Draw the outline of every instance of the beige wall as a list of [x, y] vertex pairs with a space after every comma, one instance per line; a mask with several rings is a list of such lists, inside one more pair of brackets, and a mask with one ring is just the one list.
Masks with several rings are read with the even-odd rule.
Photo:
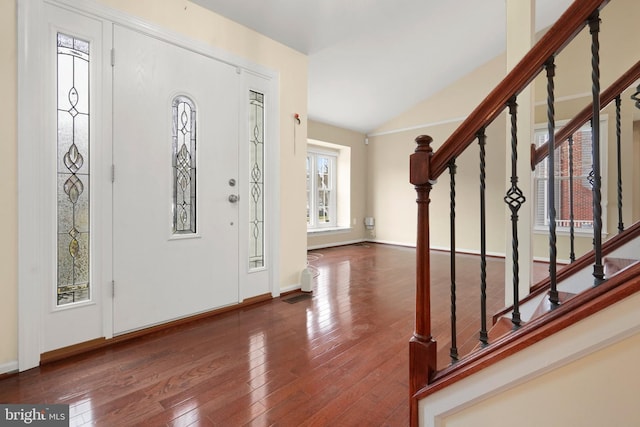
[[640, 357], [640, 333], [630, 338], [611, 346], [514, 388], [505, 391], [445, 419], [442, 427], [474, 426], [481, 427], [487, 426], [495, 427], [517, 425], [523, 427], [554, 426], [571, 426], [590, 427], [611, 426], [626, 427], [637, 426], [640, 418], [640, 407], [637, 403], [637, 398], [640, 394], [640, 367], [637, 362]]
[[[371, 133], [369, 137], [367, 211], [376, 217], [376, 239], [385, 242], [414, 245], [416, 240], [416, 192], [409, 182], [409, 156], [415, 149], [415, 136], [428, 133], [434, 140], [432, 147], [436, 150], [461, 123], [460, 118], [466, 117], [500, 80], [505, 74], [505, 57], [502, 55], [493, 59], [435, 95]], [[497, 253], [504, 253], [503, 196], [505, 165], [505, 116], [501, 115], [487, 130], [486, 164], [487, 178], [487, 204], [488, 234], [487, 251]], [[479, 158], [478, 146], [475, 142], [457, 161], [456, 187], [457, 211], [457, 247], [466, 250], [479, 250], [478, 190]], [[431, 192], [431, 246], [436, 247], [449, 247], [449, 178], [446, 172], [441, 176]]]
[[[436, 150], [462, 121], [499, 82], [505, 74], [505, 56], [498, 56], [443, 90], [381, 126], [370, 134], [368, 177], [367, 211], [376, 217], [377, 240], [403, 244], [414, 245], [416, 240], [416, 221], [415, 192], [408, 182], [408, 160], [415, 147], [413, 140], [419, 134], [430, 134], [434, 140], [433, 146]], [[605, 88], [639, 59], [631, 46], [640, 46], [640, 33], [634, 30], [633, 17], [640, 15], [640, 2], [632, 0], [619, 0], [608, 5], [603, 11], [600, 40], [601, 46], [601, 88]], [[590, 44], [588, 30], [580, 34], [575, 43], [568, 46], [558, 57], [555, 83], [558, 120], [569, 118], [591, 101], [585, 95], [591, 91]], [[505, 215], [503, 198], [506, 190], [505, 173], [505, 128], [497, 122], [488, 129], [487, 152], [487, 205], [488, 251], [500, 254], [505, 253], [505, 224], [510, 220]], [[474, 144], [458, 159], [457, 194], [457, 247], [461, 250], [479, 251], [478, 210], [478, 144]], [[449, 247], [449, 178], [446, 172], [440, 177], [431, 194], [431, 247]], [[608, 175], [603, 180], [608, 190], [606, 205], [608, 238], [616, 233], [617, 223], [615, 132], [615, 117], [608, 108], [605, 113], [609, 115], [607, 166]], [[623, 156], [624, 210], [624, 222], [626, 226], [640, 219], [637, 213], [640, 186], [636, 185], [637, 170], [640, 166], [633, 156]], [[635, 110], [629, 100], [630, 91], [623, 95], [623, 113], [622, 147], [626, 153], [633, 153], [633, 117]], [[548, 235], [536, 234], [533, 239], [533, 256], [548, 258]], [[538, 103], [546, 103], [546, 80], [538, 78], [535, 85], [535, 97]], [[558, 235], [558, 258], [569, 259], [568, 239], [567, 235]], [[576, 242], [578, 254], [590, 250], [591, 237], [579, 237]], [[546, 122], [546, 107], [536, 107], [536, 122]], [[533, 198], [526, 194], [529, 206]], [[566, 97], [579, 99], [563, 102]], [[519, 170], [522, 179], [526, 171]]]
[[[292, 112], [297, 112], [305, 119], [307, 107], [307, 57], [287, 47], [185, 0], [100, 0], [106, 5], [186, 36], [247, 59], [279, 73], [280, 155], [281, 192], [280, 219], [280, 286], [289, 286], [299, 283], [299, 274], [306, 264], [306, 239], [304, 169], [304, 150], [299, 150], [294, 154], [293, 146], [294, 141]], [[0, 6], [2, 67], [0, 83], [0, 92], [3, 96], [0, 132], [2, 143], [0, 147], [0, 198], [3, 202], [0, 218], [4, 227], [4, 237], [0, 241], [0, 287], [2, 294], [0, 301], [0, 365], [17, 360], [17, 204], [16, 163], [17, 142], [16, 104], [17, 72], [16, 7], [14, 1], [3, 1]], [[306, 119], [297, 130], [297, 146], [304, 146], [306, 138]]]
[[308, 138], [349, 147], [351, 148], [350, 179], [350, 224], [351, 230], [347, 232], [312, 234], [307, 235], [307, 247], [316, 247], [338, 245], [343, 243], [360, 241], [366, 238], [365, 228], [363, 223], [365, 215], [366, 177], [366, 154], [365, 135], [360, 133], [309, 120], [308, 125]]
[[2, 205], [0, 212], [0, 224], [3, 224], [3, 237], [0, 241], [0, 292], [2, 296], [0, 300], [0, 365], [17, 360], [17, 227], [18, 223], [17, 208], [17, 69], [16, 6], [14, 1], [4, 1], [0, 7], [0, 95], [4, 101], [0, 104], [0, 161], [0, 198]]

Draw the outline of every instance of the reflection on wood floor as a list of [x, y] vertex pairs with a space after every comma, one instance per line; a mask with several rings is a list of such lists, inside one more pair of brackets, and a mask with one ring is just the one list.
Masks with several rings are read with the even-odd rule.
[[[408, 424], [408, 342], [413, 332], [415, 249], [374, 244], [361, 244], [309, 252], [309, 260], [315, 275], [313, 297], [286, 304], [279, 298], [247, 308], [160, 332], [129, 342], [34, 369], [0, 381], [0, 403], [64, 403], [70, 405], [71, 425], [95, 424], [110, 426], [140, 425], [159, 426], [167, 425], [238, 426], [244, 425], [313, 426], [403, 426]], [[479, 324], [478, 256], [458, 255], [458, 331], [469, 339], [458, 338], [459, 345], [474, 346]], [[449, 338], [449, 255], [435, 251], [432, 256], [433, 270], [432, 312], [434, 336], [446, 355]], [[488, 262], [488, 312], [492, 313], [504, 305], [503, 260], [490, 258]], [[447, 365], [447, 357], [440, 357], [440, 363]]]

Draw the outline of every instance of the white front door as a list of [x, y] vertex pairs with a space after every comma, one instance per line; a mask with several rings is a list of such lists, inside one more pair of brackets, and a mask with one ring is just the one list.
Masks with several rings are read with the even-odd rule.
[[135, 330], [239, 302], [238, 266], [239, 204], [235, 198], [238, 193], [238, 144], [240, 77], [235, 67], [116, 24], [114, 28], [113, 139], [114, 186], [113, 191], [113, 271], [114, 286], [113, 313], [114, 335]]
[[[118, 334], [229, 305], [269, 293], [278, 294], [277, 225], [278, 152], [277, 75], [215, 49], [200, 46], [102, 6], [74, 0], [19, 0], [18, 168], [19, 194], [19, 370], [37, 367], [41, 354], [81, 343], [97, 343]], [[174, 145], [174, 128], [189, 135], [187, 147], [177, 159]], [[174, 103], [177, 99], [179, 115], [174, 119]]]

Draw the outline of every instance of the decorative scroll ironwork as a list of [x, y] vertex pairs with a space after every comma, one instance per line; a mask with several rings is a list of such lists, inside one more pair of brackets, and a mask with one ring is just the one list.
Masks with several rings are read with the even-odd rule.
[[89, 162], [90, 140], [89, 126], [90, 108], [89, 102], [90, 88], [90, 47], [89, 42], [58, 32], [57, 37], [57, 178], [57, 244], [58, 248], [57, 279], [57, 306], [90, 300], [90, 284], [89, 257], [90, 247]]
[[600, 30], [600, 24], [599, 13], [596, 11], [589, 21], [589, 26], [592, 39], [591, 47], [592, 83], [592, 142], [593, 164], [593, 210], [594, 232], [594, 265], [593, 267], [594, 285], [600, 284], [604, 279], [604, 270], [602, 262], [602, 233], [601, 178], [600, 155], [600, 120], [598, 119], [600, 111], [600, 73], [599, 64], [600, 60], [599, 53], [600, 48], [598, 35]]
[[636, 88], [636, 92], [629, 97], [636, 102], [635, 103], [636, 108], [640, 109], [640, 96], [639, 98], [640, 92], [640, 86], [639, 84]]
[[486, 166], [485, 154], [486, 136], [485, 129], [481, 128], [476, 135], [480, 149], [480, 235], [481, 269], [480, 273], [481, 307], [481, 325], [479, 335], [479, 339], [482, 346], [488, 345], [487, 316], [486, 300], [487, 296], [486, 289], [487, 285], [486, 280], [487, 273], [486, 272], [486, 199], [485, 195], [486, 189], [486, 174], [485, 170]]
[[249, 267], [252, 269], [264, 267], [265, 263], [264, 250], [265, 241], [264, 234], [264, 94], [253, 91], [250, 91], [249, 101], [250, 109], [249, 119], [250, 123], [250, 178], [249, 183], [251, 196], [249, 206], [250, 211], [249, 256]]
[[527, 200], [518, 186], [517, 163], [517, 105], [516, 98], [514, 97], [508, 101], [509, 112], [511, 120], [511, 186], [505, 195], [504, 200], [511, 212], [512, 236], [512, 253], [513, 295], [513, 301], [512, 322], [514, 329], [518, 328], [521, 323], [521, 318], [519, 308], [519, 257], [518, 226], [518, 212], [522, 205]]
[[549, 300], [553, 308], [559, 304], [559, 297], [557, 289], [557, 280], [556, 276], [557, 268], [557, 240], [556, 231], [555, 182], [555, 99], [554, 91], [555, 87], [554, 81], [555, 71], [554, 56], [551, 56], [545, 65], [547, 77], [547, 100], [548, 144], [549, 148], [548, 161], [548, 194], [548, 201], [547, 205], [549, 218], [549, 267], [550, 283]]
[[621, 137], [621, 98], [619, 94], [615, 99], [616, 111], [616, 139], [617, 161], [617, 197], [618, 219], [618, 232], [621, 233], [624, 231], [624, 227], [622, 211], [623, 203], [622, 204], [623, 195], [622, 180]]
[[457, 319], [456, 312], [456, 249], [455, 212], [456, 204], [455, 199], [456, 195], [455, 184], [455, 177], [457, 166], [454, 158], [449, 162], [450, 184], [450, 258], [451, 296], [451, 338], [450, 357], [453, 364], [458, 360], [459, 356], [457, 346], [457, 340], [456, 323]]
[[593, 168], [592, 168], [589, 173], [587, 177], [587, 181], [589, 184], [593, 192], [593, 188], [595, 184], [595, 174]]
[[173, 222], [173, 234], [192, 234], [196, 233], [196, 155], [196, 112], [195, 103], [188, 97], [180, 95], [175, 97], [172, 103], [173, 129], [172, 135], [173, 151]]

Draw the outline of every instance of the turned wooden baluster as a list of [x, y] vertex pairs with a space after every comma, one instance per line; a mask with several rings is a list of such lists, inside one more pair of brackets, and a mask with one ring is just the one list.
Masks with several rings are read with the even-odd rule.
[[[416, 138], [417, 146], [414, 153], [410, 156], [410, 182], [416, 187], [418, 208], [417, 217], [416, 275], [416, 306], [415, 329], [409, 346], [410, 356], [409, 364], [410, 374], [410, 392], [411, 396], [428, 384], [430, 379], [436, 371], [436, 344], [431, 335], [430, 293], [430, 262], [429, 239], [429, 197], [432, 186], [432, 182], [430, 178], [430, 162], [433, 152], [430, 144], [433, 139], [429, 136], [423, 135]], [[412, 425], [417, 425], [417, 405], [412, 405], [411, 413]]]

